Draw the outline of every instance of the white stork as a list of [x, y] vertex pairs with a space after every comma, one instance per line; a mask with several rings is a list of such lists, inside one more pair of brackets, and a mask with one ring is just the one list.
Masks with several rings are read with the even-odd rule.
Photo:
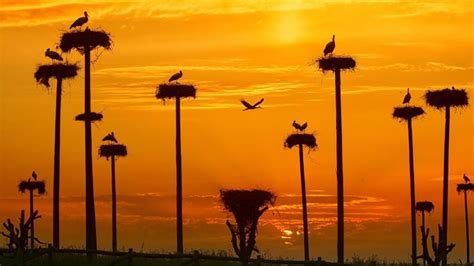
[[69, 29], [71, 29], [77, 27], [81, 27], [83, 25], [88, 22], [88, 14], [86, 10], [83, 17], [80, 17], [74, 21], [71, 25]]
[[37, 175], [35, 171], [33, 171], [32, 173], [32, 177], [36, 182], [37, 178]]
[[467, 183], [471, 183], [470, 178], [465, 174], [464, 173], [463, 178], [466, 184]]
[[114, 135], [114, 132], [112, 132], [108, 134], [101, 140], [104, 141], [110, 141], [116, 143], [118, 142]]
[[182, 71], [180, 70], [179, 72], [174, 74], [169, 78], [169, 82], [176, 81], [182, 77], [183, 75]]
[[403, 100], [403, 104], [407, 104], [409, 103], [411, 99], [411, 95], [409, 91], [409, 88], [407, 88], [407, 93], [404, 98]]
[[261, 108], [263, 107], [259, 106], [262, 102], [263, 104], [264, 98], [263, 98], [256, 103], [254, 104], [253, 105], [242, 99], [241, 102], [246, 108], [242, 111], [257, 109], [255, 108]]
[[306, 121], [305, 123], [301, 125], [294, 120], [292, 124], [293, 127], [297, 130], [301, 132], [305, 130], [306, 129], [308, 124], [307, 123]]
[[45, 52], [45, 56], [48, 57], [53, 60], [63, 61], [63, 59], [60, 54], [54, 51], [50, 50], [50, 48], [46, 48], [48, 49]]
[[328, 43], [327, 44], [323, 52], [324, 52], [324, 56], [329, 55], [327, 54], [332, 54], [335, 48], [335, 35], [333, 35], [332, 39], [333, 40]]

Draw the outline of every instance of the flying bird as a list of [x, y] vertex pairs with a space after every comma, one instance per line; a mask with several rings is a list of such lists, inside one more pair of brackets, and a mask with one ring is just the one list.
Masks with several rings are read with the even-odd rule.
[[54, 51], [50, 50], [50, 48], [48, 48], [45, 52], [45, 56], [48, 57], [53, 60], [63, 61], [63, 59], [60, 54]]
[[258, 108], [262, 108], [263, 107], [259, 106], [262, 102], [263, 104], [264, 98], [263, 98], [256, 103], [254, 104], [253, 105], [242, 99], [241, 102], [246, 108], [242, 111], [250, 110]]
[[327, 44], [323, 52], [324, 52], [324, 56], [329, 55], [327, 54], [332, 54], [335, 48], [335, 35], [333, 35], [332, 39], [333, 40], [328, 43]]
[[81, 27], [83, 25], [88, 22], [88, 14], [86, 10], [83, 17], [80, 17], [74, 21], [71, 25], [69, 29], [71, 29], [77, 27]]
[[35, 171], [33, 171], [32, 173], [32, 177], [36, 182], [37, 178], [37, 175]]
[[470, 178], [465, 174], [464, 173], [463, 178], [466, 184], [467, 183], [471, 183]]
[[305, 123], [301, 125], [294, 120], [292, 124], [292, 125], [296, 130], [300, 131], [304, 131], [307, 127], [307, 122], [305, 122]]
[[183, 75], [182, 71], [181, 70], [177, 73], [176, 73], [169, 78], [169, 82], [176, 81], [182, 77]]
[[104, 141], [109, 141], [117, 143], [118, 142], [114, 135], [114, 132], [112, 132], [108, 134], [101, 140]]
[[409, 91], [409, 87], [407, 90], [407, 94], [405, 96], [403, 100], [403, 104], [407, 104], [409, 103], [411, 99], [411, 95]]

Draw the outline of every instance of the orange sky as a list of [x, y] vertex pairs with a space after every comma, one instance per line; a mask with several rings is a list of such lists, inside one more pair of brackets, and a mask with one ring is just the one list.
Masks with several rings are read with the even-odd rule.
[[[39, 239], [51, 241], [51, 210], [54, 127], [54, 94], [35, 84], [33, 73], [38, 64], [51, 62], [42, 55], [47, 47], [54, 48], [62, 32], [86, 9], [90, 16], [89, 27], [102, 28], [112, 34], [113, 50], [91, 55], [98, 59], [92, 66], [92, 109], [104, 114], [104, 120], [93, 127], [93, 146], [98, 149], [101, 138], [111, 130], [129, 148], [129, 156], [117, 162], [119, 248], [174, 251], [174, 198], [175, 180], [174, 147], [174, 104], [157, 101], [154, 96], [155, 86], [182, 68], [184, 74], [183, 81], [195, 84], [198, 89], [197, 98], [183, 101], [182, 122], [185, 237], [185, 249], [230, 249], [229, 236], [224, 224], [226, 216], [216, 198], [219, 188], [269, 188], [278, 193], [277, 208], [264, 215], [258, 241], [260, 249], [271, 255], [302, 258], [300, 188], [297, 151], [283, 149], [283, 140], [290, 133], [292, 120], [309, 121], [309, 132], [315, 133], [319, 146], [317, 150], [306, 154], [306, 171], [309, 199], [311, 256], [334, 260], [336, 254], [335, 207], [335, 125], [333, 75], [320, 73], [312, 63], [319, 56], [332, 34], [336, 34], [336, 54], [352, 55], [358, 62], [357, 70], [342, 74], [346, 217], [346, 257], [378, 254], [379, 258], [409, 260], [409, 190], [406, 126], [391, 118], [392, 107], [401, 103], [407, 87], [411, 88], [414, 104], [423, 106], [428, 114], [414, 123], [417, 200], [432, 200], [436, 206], [434, 214], [428, 218], [430, 227], [440, 222], [444, 115], [424, 105], [424, 90], [454, 86], [464, 88], [473, 96], [473, 6], [471, 1], [422, 2], [390, 1], [306, 1], [286, 0], [264, 1], [189, 0], [173, 1], [95, 1], [85, 5], [75, 1], [23, 1], [1, 0], [0, 12], [0, 220], [19, 215], [19, 208], [27, 208], [27, 197], [16, 192], [18, 180], [28, 177], [33, 169], [47, 181], [49, 194], [38, 200], [38, 209], [45, 217], [38, 222]], [[83, 71], [75, 80], [65, 82], [62, 113], [61, 222], [62, 244], [80, 246], [84, 244], [84, 160], [83, 125], [72, 118], [83, 111]], [[473, 110], [469, 107], [452, 113], [450, 168], [450, 240], [458, 244], [450, 257], [454, 261], [464, 257], [462, 197], [454, 191], [464, 172], [474, 178]], [[99, 248], [110, 248], [110, 182], [109, 163], [98, 156], [93, 157]], [[253, 102], [265, 97], [262, 110], [242, 113], [241, 97]], [[77, 53], [63, 55], [70, 62], [84, 63]]]

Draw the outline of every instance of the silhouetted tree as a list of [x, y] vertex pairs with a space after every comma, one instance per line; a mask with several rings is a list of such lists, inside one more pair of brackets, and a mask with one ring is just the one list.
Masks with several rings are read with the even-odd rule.
[[469, 222], [468, 209], [467, 192], [472, 191], [474, 191], [474, 185], [471, 183], [460, 183], [462, 184], [457, 184], [457, 192], [459, 193], [463, 193], [464, 195], [465, 218], [466, 234], [466, 265], [470, 266], [471, 265], [470, 260], [470, 249], [469, 228]]
[[159, 85], [156, 91], [156, 98], [165, 101], [168, 99], [175, 99], [176, 105], [176, 163], [176, 185], [177, 231], [177, 253], [183, 253], [183, 231], [182, 208], [182, 172], [181, 149], [181, 134], [180, 111], [180, 102], [181, 98], [196, 98], [196, 89], [193, 85], [187, 84], [181, 84], [177, 83], [164, 83]]
[[[29, 194], [30, 216], [33, 217], [34, 215], [34, 199], [35, 191], [36, 191], [38, 195], [42, 195], [46, 193], [45, 186], [45, 182], [36, 180], [36, 174], [37, 173], [33, 172], [34, 179], [32, 181], [29, 177], [26, 181], [21, 181], [18, 186], [18, 188], [21, 193], [26, 193], [28, 190]], [[31, 234], [30, 241], [31, 248], [34, 248], [35, 238], [34, 225], [34, 221], [31, 222], [30, 231]]]
[[290, 149], [295, 146], [298, 146], [299, 150], [300, 172], [301, 183], [302, 203], [303, 218], [304, 240], [304, 252], [305, 260], [310, 260], [309, 249], [308, 223], [307, 212], [306, 191], [305, 180], [304, 161], [303, 152], [303, 148], [306, 147], [310, 149], [314, 149], [317, 147], [316, 140], [313, 134], [299, 133], [295, 133], [297, 134], [292, 134], [287, 137], [284, 143], [284, 146]]
[[116, 196], [115, 167], [115, 163], [116, 157], [123, 157], [127, 156], [127, 149], [125, 145], [116, 143], [109, 142], [100, 146], [99, 153], [100, 157], [104, 157], [108, 160], [110, 157], [111, 161], [111, 175], [112, 197], [112, 249], [114, 252], [117, 251], [117, 233], [116, 210]]
[[[434, 209], [434, 205], [432, 202], [428, 201], [422, 201], [416, 203], [415, 208], [417, 212], [421, 212], [422, 218], [422, 228], [426, 228], [425, 225], [425, 212], [427, 213], [431, 213]], [[425, 255], [421, 255], [423, 256], [423, 265], [425, 265], [425, 258], [424, 260]]]
[[269, 207], [274, 205], [277, 196], [271, 191], [255, 189], [253, 190], [248, 190], [230, 189], [228, 190], [220, 190], [220, 198], [223, 205], [226, 210], [233, 214], [236, 224], [231, 224], [228, 219], [226, 223], [230, 231], [231, 235], [231, 243], [236, 255], [240, 258], [242, 265], [248, 265], [248, 263], [253, 251], [258, 251], [256, 248], [256, 239], [257, 227], [259, 219], [262, 215]]
[[415, 180], [414, 165], [413, 144], [413, 140], [412, 119], [422, 115], [426, 112], [420, 107], [406, 105], [401, 107], [395, 107], [392, 115], [395, 118], [407, 122], [408, 127], [409, 161], [410, 187], [410, 200], [411, 204], [410, 207], [411, 221], [412, 255], [411, 254], [412, 261], [412, 265], [416, 265], [417, 250], [416, 237], [416, 213], [415, 206], [416, 202], [415, 197]]
[[334, 72], [335, 76], [336, 124], [336, 131], [337, 177], [337, 230], [338, 234], [337, 247], [337, 260], [338, 264], [344, 264], [344, 197], [343, 158], [342, 135], [342, 121], [341, 98], [341, 83], [340, 72], [346, 70], [352, 70], [356, 67], [356, 62], [352, 57], [334, 56], [330, 57], [323, 57], [317, 60], [319, 69], [325, 72], [330, 71]]
[[60, 224], [59, 221], [60, 217], [59, 213], [60, 209], [59, 207], [60, 197], [60, 143], [61, 121], [61, 108], [62, 86], [62, 81], [66, 79], [71, 79], [76, 77], [78, 68], [77, 64], [60, 63], [50, 64], [40, 65], [35, 72], [34, 76], [37, 82], [45, 87], [49, 88], [49, 78], [56, 78], [56, 100], [55, 123], [54, 161], [53, 176], [53, 247], [58, 248], [60, 247], [60, 232], [59, 228]]
[[423, 254], [417, 257], [422, 258], [431, 266], [438, 266], [442, 262], [442, 258], [447, 256], [448, 253], [452, 251], [455, 246], [456, 245], [452, 243], [448, 245], [441, 244], [441, 239], [443, 234], [443, 230], [441, 226], [442, 225], [438, 225], [438, 242], [435, 241], [435, 237], [433, 234], [431, 237], [431, 245], [434, 257], [435, 258], [431, 258], [428, 248], [428, 244], [429, 228], [425, 230], [424, 225], [420, 227], [422, 235], [422, 240]]
[[[450, 112], [451, 108], [463, 108], [468, 106], [468, 96], [466, 91], [462, 89], [455, 89], [453, 86], [452, 89], [447, 88], [442, 90], [426, 91], [425, 98], [427, 104], [438, 109], [445, 109], [445, 128], [444, 151], [444, 159], [443, 182], [443, 201], [442, 222], [443, 234], [441, 240], [442, 243], [448, 243], [448, 206], [449, 162], [450, 117]], [[448, 265], [446, 256], [442, 261], [444, 266]]]

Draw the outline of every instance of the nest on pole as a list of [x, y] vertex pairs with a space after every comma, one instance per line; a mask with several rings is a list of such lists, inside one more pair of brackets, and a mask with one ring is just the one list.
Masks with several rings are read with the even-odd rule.
[[441, 109], [446, 107], [463, 108], [468, 105], [468, 96], [467, 92], [463, 89], [456, 89], [453, 87], [452, 89], [447, 88], [439, 90], [428, 90], [424, 95], [426, 102], [429, 106], [435, 107], [437, 109]]
[[474, 185], [471, 183], [460, 183], [462, 184], [457, 184], [457, 189], [456, 189], [458, 193], [470, 191], [474, 191]]
[[348, 56], [330, 56], [326, 57], [322, 57], [316, 60], [318, 64], [319, 69], [323, 71], [324, 72], [328, 71], [345, 70], [354, 70], [356, 66], [356, 62], [352, 57]]
[[160, 99], [164, 101], [167, 99], [173, 99], [178, 97], [181, 98], [195, 98], [196, 96], [196, 88], [191, 84], [169, 83], [163, 83], [159, 85], [158, 86], [155, 95], [157, 99]]
[[43, 85], [49, 88], [49, 78], [55, 78], [56, 80], [63, 79], [70, 79], [76, 77], [79, 67], [77, 64], [61, 63], [54, 63], [50, 64], [39, 65], [34, 73], [34, 77], [38, 83]]
[[93, 122], [96, 121], [100, 121], [103, 119], [103, 115], [101, 113], [91, 112], [87, 115], [84, 113], [82, 113], [76, 116], [75, 119], [77, 121], [89, 121]]
[[434, 209], [434, 204], [432, 202], [428, 201], [419, 201], [421, 202], [416, 202], [415, 206], [415, 210], [420, 212], [424, 212], [431, 213]]
[[27, 180], [25, 181], [21, 181], [18, 186], [18, 190], [22, 193], [25, 193], [28, 189], [28, 191], [32, 191], [37, 190], [38, 194], [40, 194], [41, 195], [46, 193], [45, 185], [45, 181], [37, 181], [31, 180]]
[[106, 157], [107, 159], [112, 156], [123, 157], [127, 156], [127, 149], [125, 145], [121, 144], [102, 144], [99, 149], [99, 153], [100, 157]]
[[284, 146], [291, 149], [293, 147], [300, 144], [307, 147], [311, 149], [313, 149], [317, 148], [316, 138], [313, 134], [303, 133], [295, 133], [297, 134], [292, 134], [287, 137], [284, 143]]
[[85, 47], [89, 47], [90, 51], [98, 47], [102, 47], [107, 50], [111, 49], [112, 43], [110, 36], [110, 34], [102, 30], [90, 30], [88, 27], [84, 30], [75, 30], [63, 33], [60, 40], [59, 48], [64, 52], [69, 52], [73, 49], [75, 49], [82, 53]]
[[395, 107], [393, 112], [392, 115], [393, 117], [402, 120], [407, 121], [414, 118], [422, 115], [426, 112], [420, 107], [415, 106], [411, 106], [405, 105], [407, 106], [403, 106]]

